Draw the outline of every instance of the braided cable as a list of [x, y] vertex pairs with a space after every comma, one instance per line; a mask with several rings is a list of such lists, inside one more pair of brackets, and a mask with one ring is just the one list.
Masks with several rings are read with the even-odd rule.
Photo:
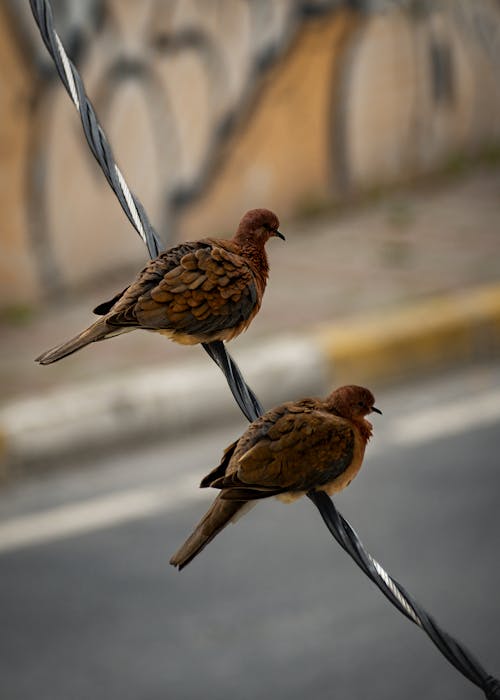
[[[337, 510], [325, 492], [311, 491], [308, 496], [318, 509], [328, 529], [340, 545], [400, 612], [425, 631], [436, 646], [454, 667], [484, 692], [487, 700], [500, 700], [500, 681], [486, 672], [477, 659], [459, 643], [438, 626], [434, 620], [383, 568], [364, 548], [355, 531]], [[52, 10], [48, 0], [30, 0], [31, 9], [45, 45], [55, 64], [58, 74], [80, 115], [82, 125], [89, 146], [129, 220], [146, 245], [151, 258], [157, 257], [162, 248], [158, 235], [151, 224], [141, 203], [130, 190], [114, 159], [111, 148], [85, 90], [81, 77], [67, 54], [54, 27]], [[224, 373], [230, 388], [239, 406], [249, 421], [253, 421], [263, 413], [263, 408], [253, 391], [247, 386], [239, 369], [221, 341], [203, 344], [205, 351]]]
[[79, 113], [84, 133], [92, 153], [97, 161], [129, 220], [146, 245], [151, 258], [157, 257], [163, 247], [159, 237], [149, 220], [145, 211], [138, 199], [130, 190], [123, 175], [116, 164], [110, 145], [97, 117], [91, 102], [87, 95], [81, 78], [76, 68], [68, 56], [54, 27], [52, 10], [48, 0], [30, 0], [31, 9], [45, 45], [53, 60], [59, 76], [71, 99]]
[[359, 538], [351, 526], [337, 510], [329, 496], [324, 491], [310, 491], [308, 496], [318, 509], [328, 529], [340, 545], [397, 609], [410, 620], [424, 630], [440, 651], [456, 669], [482, 690], [488, 700], [500, 700], [500, 681], [489, 674], [478, 660], [461, 644], [443, 630], [436, 622], [397, 581], [393, 579], [373, 557], [367, 553]]
[[[85, 90], [83, 82], [75, 66], [69, 58], [54, 27], [52, 8], [48, 0], [30, 0], [31, 9], [45, 45], [54, 62], [60, 78], [79, 113], [84, 133], [91, 151], [96, 159], [129, 220], [146, 245], [151, 258], [156, 258], [163, 248], [158, 235], [151, 224], [142, 204], [129, 188], [121, 171], [116, 164], [110, 145]], [[256, 396], [246, 384], [239, 368], [226, 349], [223, 343], [204, 343], [203, 348], [224, 373], [230, 389], [239, 407], [250, 422], [264, 411]]]

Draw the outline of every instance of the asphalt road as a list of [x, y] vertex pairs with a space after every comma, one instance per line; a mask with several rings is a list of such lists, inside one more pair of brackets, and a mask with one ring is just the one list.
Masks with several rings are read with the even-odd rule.
[[[336, 545], [308, 499], [286, 506], [275, 501], [263, 502], [237, 524], [228, 528], [181, 574], [168, 565], [168, 559], [204, 511], [208, 497], [195, 489], [200, 476], [216, 464], [220, 451], [241, 429], [242, 423], [182, 443], [153, 446], [23, 482], [0, 493], [0, 693], [1, 700], [145, 700], [168, 699], [303, 700], [310, 697], [338, 700], [421, 700], [472, 700], [483, 695], [442, 658], [425, 634], [400, 615]], [[500, 367], [483, 367], [381, 393], [376, 398], [385, 416], [374, 416], [375, 433], [361, 474], [336, 502], [371, 552], [448, 631], [465, 643], [494, 675], [500, 675]]]

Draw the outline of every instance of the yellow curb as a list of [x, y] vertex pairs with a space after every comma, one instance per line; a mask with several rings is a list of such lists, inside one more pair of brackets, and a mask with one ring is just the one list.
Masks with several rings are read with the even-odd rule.
[[316, 339], [326, 360], [328, 369], [335, 383], [365, 383], [397, 379], [424, 371], [438, 369], [461, 362], [490, 357], [500, 352], [500, 283], [473, 288], [467, 291], [435, 298], [383, 313], [379, 312], [343, 322], [320, 326], [316, 332]]

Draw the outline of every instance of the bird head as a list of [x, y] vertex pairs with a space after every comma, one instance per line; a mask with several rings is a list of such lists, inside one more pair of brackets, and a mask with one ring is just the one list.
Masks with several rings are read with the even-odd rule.
[[242, 242], [246, 242], [253, 241], [257, 243], [265, 244], [269, 238], [274, 236], [285, 240], [284, 236], [279, 230], [279, 219], [272, 211], [262, 208], [249, 210], [242, 218], [238, 227], [235, 238]]
[[373, 394], [366, 388], [354, 385], [347, 385], [336, 389], [326, 399], [327, 408], [338, 415], [351, 420], [359, 419], [373, 412], [381, 414], [383, 413], [374, 405], [375, 401]]

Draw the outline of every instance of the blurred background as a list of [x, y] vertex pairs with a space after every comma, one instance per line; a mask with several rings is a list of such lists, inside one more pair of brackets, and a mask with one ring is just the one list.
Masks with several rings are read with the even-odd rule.
[[[121, 166], [167, 244], [217, 231], [231, 233], [242, 212], [258, 203], [277, 209], [282, 219], [290, 219], [350, 196], [448, 168], [461, 159], [482, 154], [492, 156], [500, 140], [500, 36], [498, 3], [494, 0], [431, 2], [424, 0], [359, 2], [227, 1], [58, 1], [53, 3], [57, 28], [68, 51], [77, 64]], [[76, 116], [40, 40], [27, 3], [7, 2], [2, 3], [0, 31], [2, 196], [4, 216], [0, 277], [2, 305], [35, 304], [51, 295], [65, 293], [125, 267], [134, 271], [144, 255], [140, 242], [124, 230], [127, 225], [89, 153]]]
[[[284, 399], [328, 391], [333, 383], [368, 383], [383, 410], [365, 472], [338, 503], [375, 555], [439, 619], [499, 674], [500, 525], [497, 508], [500, 388], [500, 1], [494, 0], [53, 0], [55, 27], [78, 69], [128, 183], [143, 203], [166, 247], [187, 239], [232, 234], [245, 210], [263, 205], [277, 211], [288, 242], [270, 242], [271, 275], [261, 314], [230, 348], [267, 408]], [[223, 534], [182, 575], [169, 570], [167, 559], [202, 513], [208, 497], [197, 493], [198, 478], [217, 463], [220, 451], [245, 428], [219, 374], [197, 348], [183, 348], [139, 332], [89, 348], [48, 369], [36, 366], [32, 358], [90, 324], [92, 307], [124, 287], [148, 258], [142, 242], [131, 228], [88, 149], [75, 110], [40, 39], [27, 1], [5, 0], [0, 6], [0, 449], [0, 646], [0, 694], [6, 698], [301, 698], [312, 691], [339, 700], [357, 697], [467, 699], [480, 695], [444, 662], [428, 640], [391, 610], [334, 545], [308, 502], [287, 509], [270, 502]]]

